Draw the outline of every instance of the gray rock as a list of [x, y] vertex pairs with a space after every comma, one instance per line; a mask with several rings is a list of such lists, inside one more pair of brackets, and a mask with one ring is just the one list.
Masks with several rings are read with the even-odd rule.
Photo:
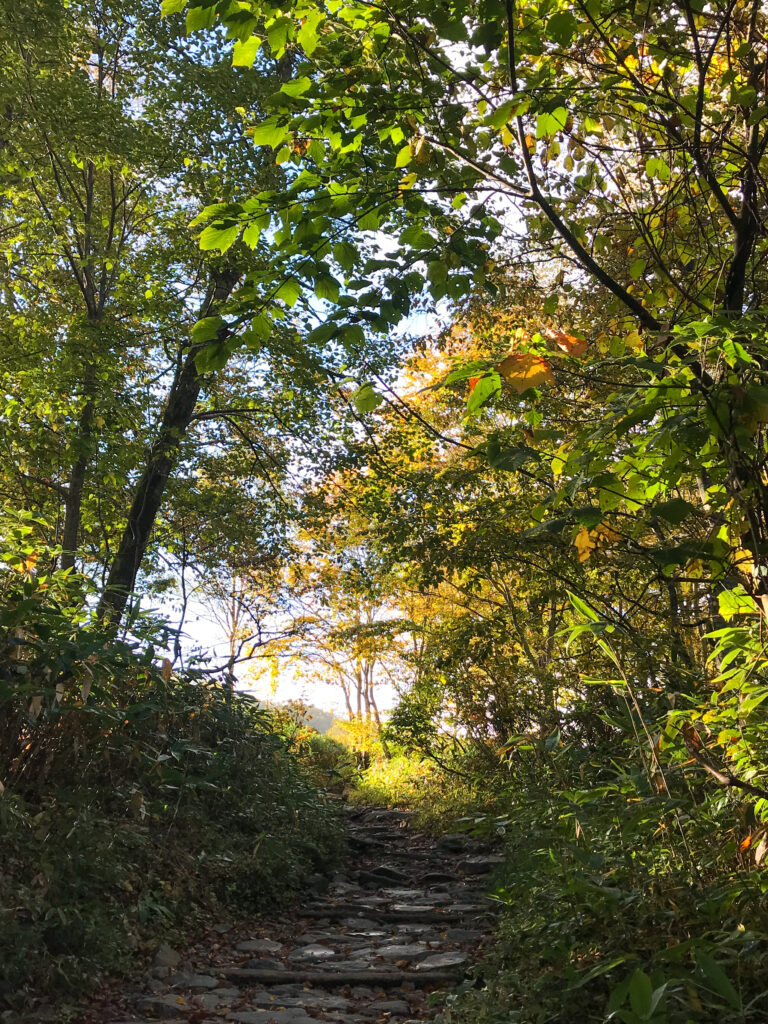
[[230, 1012], [227, 1016], [227, 1021], [234, 1021], [238, 1024], [313, 1024], [313, 1019], [302, 1008], [287, 1008], [271, 1010], [268, 1009]]
[[436, 884], [455, 881], [455, 875], [436, 871], [434, 872], [429, 872], [421, 876], [419, 880], [421, 883], [428, 884]]
[[178, 997], [174, 996], [167, 996], [163, 997], [151, 996], [138, 1000], [136, 1008], [142, 1012], [147, 1012], [165, 1018], [170, 1018], [184, 1016], [188, 1012], [191, 1007], [184, 999], [180, 1003]]
[[184, 972], [180, 972], [173, 975], [170, 980], [170, 984], [175, 988], [185, 988], [193, 990], [206, 990], [215, 989], [220, 986], [220, 981], [216, 978], [209, 975], [195, 974]]
[[231, 931], [233, 926], [230, 923], [221, 922], [213, 925], [213, 930], [217, 933], [222, 935], [226, 934]]
[[235, 946], [235, 950], [239, 952], [254, 953], [271, 953], [278, 952], [282, 947], [280, 943], [272, 940], [261, 938], [241, 942]]
[[377, 876], [383, 879], [401, 882], [408, 881], [408, 875], [398, 870], [387, 865], [380, 865], [370, 870], [370, 874]]
[[258, 957], [256, 958], [251, 958], [244, 962], [243, 966], [247, 968], [251, 968], [267, 970], [273, 970], [278, 971], [286, 968], [282, 962], [272, 958], [264, 957]]
[[196, 1002], [204, 1009], [214, 1010], [223, 1005], [229, 1004], [240, 998], [240, 993], [238, 989], [217, 989], [217, 990], [206, 992], [196, 997]]
[[305, 989], [299, 989], [290, 993], [283, 994], [273, 991], [255, 992], [250, 1000], [255, 1006], [260, 1007], [315, 1009], [326, 1011], [343, 1011], [350, 1007], [350, 1000], [321, 990]]
[[425, 971], [449, 968], [454, 967], [458, 967], [467, 963], [469, 959], [467, 953], [458, 952], [442, 952], [427, 957], [418, 964], [415, 969], [418, 971]]
[[416, 962], [425, 958], [431, 951], [429, 946], [425, 943], [414, 943], [385, 946], [379, 947], [376, 951], [376, 955], [384, 959], [394, 961], [402, 960], [409, 962]]
[[164, 943], [159, 946], [154, 958], [154, 965], [157, 967], [176, 967], [181, 961], [181, 955], [167, 944]]
[[330, 960], [338, 955], [335, 950], [314, 942], [296, 949], [288, 954], [288, 959], [294, 961], [319, 961]]
[[459, 865], [463, 870], [465, 874], [474, 875], [486, 874], [494, 870], [505, 863], [505, 857], [498, 855], [486, 855], [482, 856], [476, 856], [468, 858]]
[[410, 1012], [410, 1008], [409, 1004], [402, 1000], [395, 1000], [381, 999], [369, 1004], [365, 1009], [382, 1013], [386, 1012], [392, 1014], [406, 1014]]
[[450, 928], [446, 930], [446, 939], [451, 942], [468, 943], [472, 943], [479, 942], [484, 933], [476, 929]]

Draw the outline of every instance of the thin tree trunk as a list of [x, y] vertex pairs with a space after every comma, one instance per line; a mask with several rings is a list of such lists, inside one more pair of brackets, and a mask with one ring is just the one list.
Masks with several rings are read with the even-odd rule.
[[[114, 628], [118, 626], [135, 583], [165, 491], [168, 479], [178, 460], [180, 442], [186, 435], [196, 407], [202, 383], [194, 360], [205, 344], [191, 345], [183, 362], [179, 365], [163, 411], [156, 439], [151, 448], [146, 466], [137, 485], [127, 522], [98, 607], [98, 617], [109, 621]], [[214, 274], [208, 296], [200, 312], [200, 317], [214, 315], [230, 294], [240, 276], [233, 271], [229, 270]]]
[[74, 569], [79, 542], [82, 514], [82, 504], [85, 482], [92, 455], [92, 430], [94, 415], [94, 402], [89, 397], [83, 408], [78, 426], [77, 444], [78, 454], [71, 472], [64, 500], [65, 515], [62, 536], [62, 551], [60, 563], [62, 569]]

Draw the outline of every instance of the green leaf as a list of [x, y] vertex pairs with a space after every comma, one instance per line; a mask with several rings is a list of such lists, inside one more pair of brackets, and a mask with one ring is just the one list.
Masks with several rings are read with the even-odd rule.
[[229, 343], [225, 342], [217, 342], [207, 346], [198, 353], [195, 357], [195, 365], [198, 373], [201, 374], [221, 370], [226, 364], [231, 354], [231, 347]]
[[244, 41], [236, 41], [234, 46], [232, 64], [237, 67], [252, 67], [257, 53], [262, 43], [261, 37], [254, 35]]
[[502, 448], [496, 439], [490, 439], [487, 445], [487, 459], [490, 466], [494, 469], [513, 472], [518, 470], [529, 461], [539, 461], [539, 454], [533, 449], [526, 445]]
[[553, 137], [560, 131], [564, 129], [568, 117], [568, 113], [566, 107], [559, 107], [551, 112], [542, 112], [537, 116], [536, 127], [536, 138], [549, 138]]
[[742, 1010], [742, 1000], [723, 970], [712, 957], [703, 952], [697, 951], [695, 957], [697, 965], [704, 977], [709, 988], [723, 998], [733, 1009]]
[[500, 129], [504, 127], [514, 115], [513, 113], [519, 105], [518, 99], [510, 99], [503, 103], [486, 118], [485, 123], [490, 127], [496, 129]]
[[290, 30], [293, 28], [293, 23], [289, 18], [281, 16], [275, 19], [267, 28], [267, 39], [273, 56], [279, 58], [282, 54], [285, 48]]
[[348, 271], [352, 270], [359, 256], [358, 251], [354, 245], [347, 241], [341, 241], [334, 244], [332, 251], [335, 259], [343, 270]]
[[186, 31], [188, 34], [198, 30], [209, 28], [214, 25], [216, 18], [216, 6], [210, 6], [208, 7], [193, 7], [188, 9], [186, 16]]
[[407, 166], [412, 161], [412, 153], [410, 143], [400, 149], [397, 155], [395, 165], [398, 168]]
[[191, 334], [191, 339], [194, 344], [199, 344], [217, 339], [220, 331], [224, 325], [222, 317], [217, 315], [201, 319], [192, 327]]
[[757, 610], [755, 602], [746, 592], [742, 586], [738, 586], [732, 589], [724, 590], [718, 595], [718, 605], [720, 614], [724, 620], [729, 621], [738, 615], [755, 614]]
[[684, 499], [677, 497], [653, 506], [650, 510], [651, 514], [659, 515], [668, 522], [674, 525], [680, 524], [690, 514], [695, 511], [695, 507], [690, 503]]
[[352, 397], [353, 404], [359, 413], [366, 413], [375, 410], [383, 401], [383, 396], [374, 390], [371, 384], [366, 382], [356, 391]]
[[262, 313], [254, 316], [250, 323], [250, 329], [257, 340], [263, 342], [268, 340], [272, 331], [272, 323], [269, 317]]
[[645, 167], [646, 173], [649, 178], [657, 177], [661, 181], [669, 181], [671, 172], [669, 166], [663, 158], [659, 157], [651, 157], [646, 162]]
[[598, 613], [588, 605], [580, 598], [571, 591], [566, 591], [569, 599], [574, 609], [590, 621], [597, 622], [601, 621]]
[[285, 83], [281, 87], [280, 91], [285, 94], [294, 98], [298, 98], [308, 91], [312, 84], [312, 80], [306, 76], [301, 77]]
[[261, 225], [255, 221], [251, 221], [246, 226], [243, 232], [243, 241], [253, 250], [258, 244], [261, 234]]
[[546, 34], [549, 39], [563, 47], [567, 46], [571, 41], [578, 29], [578, 21], [571, 11], [563, 11], [554, 14], [548, 19], [546, 27]]
[[318, 29], [321, 22], [325, 20], [325, 16], [323, 12], [319, 10], [311, 10], [305, 15], [303, 23], [297, 34], [297, 42], [307, 55], [311, 55], [317, 47], [319, 40], [319, 34]]
[[290, 130], [288, 126], [278, 124], [275, 117], [250, 130], [251, 137], [254, 143], [258, 145], [270, 146], [274, 148], [281, 145], [290, 135]]
[[295, 305], [302, 293], [302, 287], [299, 281], [295, 278], [289, 278], [280, 285], [275, 294], [275, 298], [283, 300], [290, 308]]
[[471, 414], [478, 412], [481, 407], [495, 394], [501, 390], [501, 379], [498, 373], [492, 372], [481, 377], [472, 390], [468, 398], [467, 405], [467, 411]]
[[447, 278], [448, 272], [446, 263], [441, 260], [429, 262], [427, 272], [427, 279], [434, 284], [441, 284], [445, 282]]
[[629, 993], [630, 1005], [633, 1011], [642, 1020], [647, 1020], [652, 1012], [653, 987], [650, 977], [638, 968], [632, 975], [629, 986]]
[[161, 7], [161, 17], [166, 17], [172, 14], [182, 12], [186, 6], [187, 0], [162, 0]]
[[555, 292], [546, 297], [543, 304], [543, 312], [548, 315], [552, 315], [557, 309], [559, 302], [559, 297]]
[[202, 250], [208, 250], [217, 249], [223, 253], [234, 243], [240, 234], [241, 225], [238, 223], [223, 226], [214, 224], [205, 228], [200, 237], [199, 241], [199, 245]]
[[315, 282], [315, 294], [318, 299], [325, 299], [335, 303], [339, 301], [339, 283], [332, 275], [324, 275], [317, 278]]
[[643, 274], [646, 264], [646, 260], [639, 258], [634, 260], [629, 269], [629, 274], [632, 280], [638, 280]]

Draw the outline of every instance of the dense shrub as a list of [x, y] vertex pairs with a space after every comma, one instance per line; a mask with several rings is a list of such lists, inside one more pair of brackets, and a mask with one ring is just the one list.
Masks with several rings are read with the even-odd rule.
[[135, 954], [151, 947], [163, 933], [188, 930], [205, 916], [239, 914], [287, 896], [307, 876], [332, 861], [337, 852], [338, 830], [329, 824], [330, 811], [265, 712], [249, 698], [199, 674], [172, 675], [168, 662], [161, 666], [147, 637], [118, 641], [88, 616], [83, 583], [60, 573], [33, 575], [10, 567], [1, 578], [0, 661], [0, 1006], [22, 1006], [32, 993], [76, 986], [81, 978], [124, 967]]

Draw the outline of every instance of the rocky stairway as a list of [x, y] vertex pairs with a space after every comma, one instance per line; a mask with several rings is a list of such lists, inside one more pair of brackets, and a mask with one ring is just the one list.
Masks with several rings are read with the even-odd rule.
[[435, 839], [410, 827], [407, 811], [346, 808], [350, 856], [343, 874], [334, 881], [318, 881], [313, 894], [278, 920], [260, 922], [246, 938], [229, 932], [224, 924], [209, 948], [198, 947], [195, 958], [186, 960], [168, 947], [161, 947], [145, 989], [132, 1000], [133, 1017], [110, 1017], [111, 1024], [140, 1024], [153, 1019], [187, 1019], [192, 1024], [278, 1024], [414, 1022], [429, 1020], [438, 1012], [428, 998], [433, 991], [453, 987], [463, 978], [492, 932], [494, 904], [486, 895], [486, 875], [504, 859], [458, 834]]

